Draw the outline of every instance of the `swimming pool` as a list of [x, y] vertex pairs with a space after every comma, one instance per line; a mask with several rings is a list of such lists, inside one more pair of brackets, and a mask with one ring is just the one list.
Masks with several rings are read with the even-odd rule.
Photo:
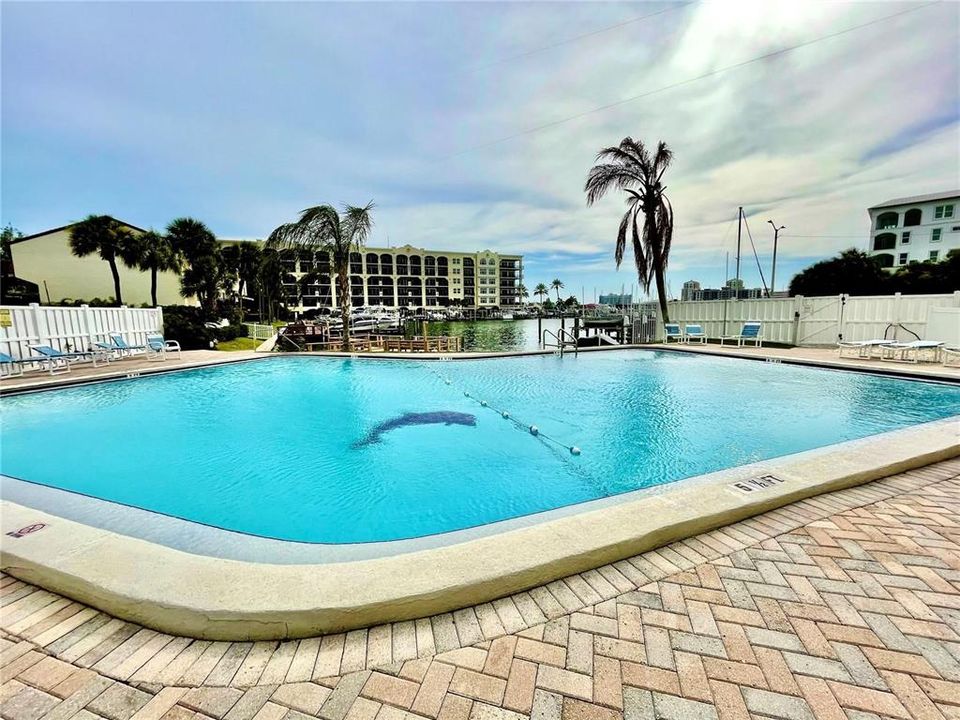
[[243, 533], [310, 543], [353, 543], [395, 540], [462, 529], [587, 501], [951, 416], [960, 410], [960, 386], [690, 354], [629, 350], [558, 356], [549, 355], [452, 362], [284, 357], [3, 398], [1, 473], [13, 477]]

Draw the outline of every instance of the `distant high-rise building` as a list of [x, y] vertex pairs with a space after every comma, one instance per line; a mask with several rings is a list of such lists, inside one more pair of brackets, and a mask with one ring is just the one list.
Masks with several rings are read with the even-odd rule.
[[689, 280], [683, 283], [681, 294], [681, 300], [684, 301], [694, 300], [697, 294], [701, 289], [701, 284], [695, 280]]
[[698, 281], [691, 280], [684, 283], [681, 294], [681, 301], [721, 300], [734, 298], [741, 299], [759, 298], [763, 296], [763, 290], [759, 288], [745, 288], [742, 279], [728, 279], [722, 288], [703, 288]]
[[601, 294], [599, 297], [599, 304], [603, 305], [618, 306], [627, 306], [632, 304], [632, 294]]

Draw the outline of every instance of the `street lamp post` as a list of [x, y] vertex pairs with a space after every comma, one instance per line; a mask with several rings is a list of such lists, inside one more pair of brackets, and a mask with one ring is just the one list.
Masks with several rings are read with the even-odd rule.
[[775, 290], [775, 284], [776, 262], [778, 237], [779, 231], [786, 228], [782, 226], [777, 227], [772, 220], [766, 221], [774, 228], [775, 234], [773, 248], [772, 269], [771, 276], [770, 295], [772, 296]]

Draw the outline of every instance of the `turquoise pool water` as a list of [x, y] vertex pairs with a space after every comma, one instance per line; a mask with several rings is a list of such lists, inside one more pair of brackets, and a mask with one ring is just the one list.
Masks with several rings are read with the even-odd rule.
[[[743, 360], [646, 351], [619, 351], [470, 361], [430, 362], [281, 357], [206, 369], [3, 398], [0, 469], [6, 475], [241, 532], [297, 541], [340, 543], [389, 540], [450, 531], [550, 509], [950, 416], [960, 412], [960, 387]], [[526, 425], [535, 424], [558, 444], [530, 435]], [[522, 427], [493, 410], [507, 410]], [[583, 453], [575, 457], [565, 447], [578, 446]]]

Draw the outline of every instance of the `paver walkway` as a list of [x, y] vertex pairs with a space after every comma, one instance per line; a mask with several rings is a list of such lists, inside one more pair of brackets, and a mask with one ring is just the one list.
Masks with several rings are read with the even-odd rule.
[[5, 576], [1, 582], [0, 715], [11, 720], [207, 720], [300, 720], [306, 716], [344, 720], [593, 720], [782, 718], [791, 719], [960, 718], [960, 461], [954, 460], [803, 502], [603, 568], [483, 606], [421, 621], [284, 643], [217, 643], [172, 637], [120, 621]]

